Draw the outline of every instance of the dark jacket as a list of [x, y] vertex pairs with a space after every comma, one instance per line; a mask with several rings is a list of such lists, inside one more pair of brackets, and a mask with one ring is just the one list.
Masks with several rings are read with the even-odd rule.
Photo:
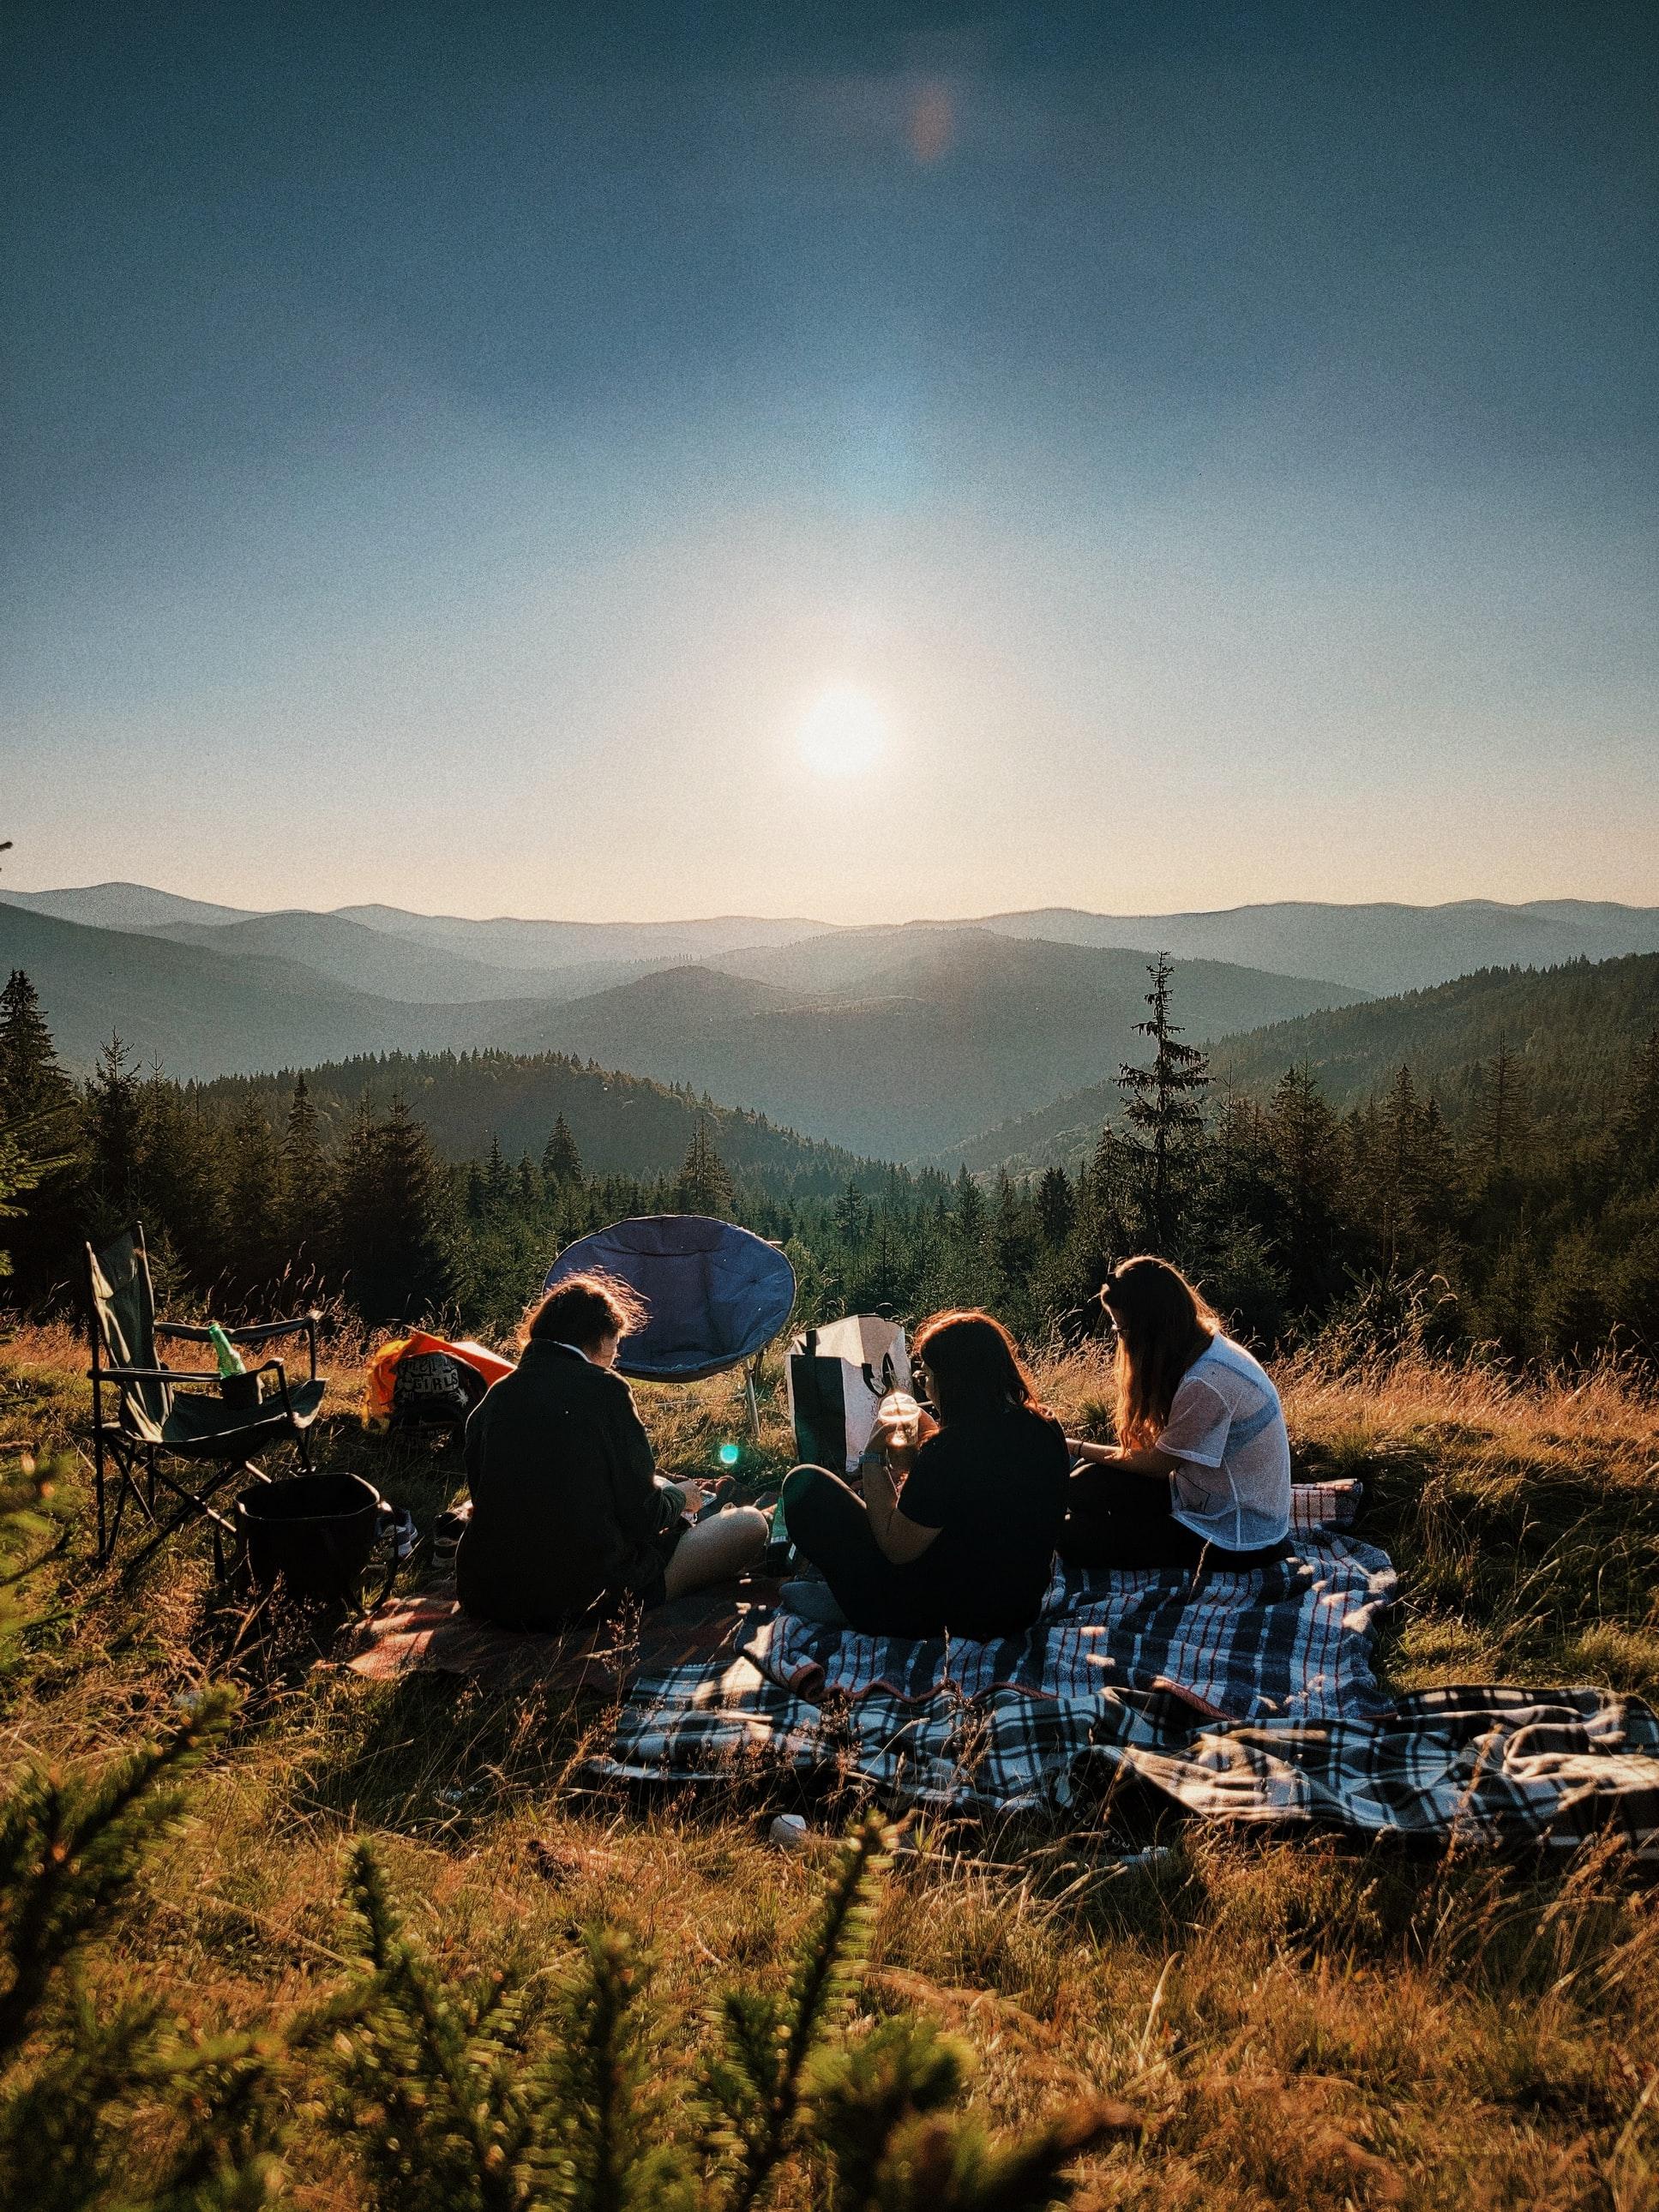
[[660, 1575], [663, 1556], [653, 1541], [666, 1510], [663, 1492], [654, 1485], [652, 1449], [625, 1381], [559, 1344], [532, 1340], [517, 1370], [495, 1384], [472, 1412], [465, 1431], [465, 1455], [473, 1510], [456, 1557], [459, 1602], [469, 1614], [513, 1627], [555, 1628], [650, 1586]]

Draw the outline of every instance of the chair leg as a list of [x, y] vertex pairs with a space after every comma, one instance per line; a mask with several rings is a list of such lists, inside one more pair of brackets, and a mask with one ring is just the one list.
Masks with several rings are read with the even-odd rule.
[[110, 1543], [106, 1525], [105, 1461], [106, 1450], [102, 1426], [94, 1415], [94, 1481], [97, 1531], [97, 1564], [101, 1566], [108, 1562]]

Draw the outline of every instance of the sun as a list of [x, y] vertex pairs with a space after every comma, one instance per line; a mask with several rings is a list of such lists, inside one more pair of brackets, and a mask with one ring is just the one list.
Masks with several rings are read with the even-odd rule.
[[852, 684], [836, 684], [825, 688], [808, 708], [799, 727], [798, 740], [804, 762], [816, 774], [825, 777], [848, 778], [867, 773], [876, 766], [888, 748], [889, 731], [885, 715], [869, 695]]

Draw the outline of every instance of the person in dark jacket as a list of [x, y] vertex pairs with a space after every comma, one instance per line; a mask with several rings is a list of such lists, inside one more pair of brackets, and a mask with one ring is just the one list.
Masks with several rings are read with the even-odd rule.
[[598, 1616], [630, 1601], [647, 1607], [741, 1574], [764, 1550], [768, 1518], [752, 1507], [730, 1507], [695, 1525], [685, 1516], [705, 1501], [698, 1486], [667, 1484], [656, 1475], [652, 1449], [627, 1383], [612, 1370], [622, 1337], [644, 1320], [644, 1304], [627, 1285], [593, 1273], [566, 1278], [547, 1294], [527, 1322], [520, 1366], [490, 1389], [467, 1421], [465, 1449], [473, 1510], [457, 1553], [458, 1593], [465, 1612], [503, 1626], [551, 1630]]
[[861, 1462], [859, 1491], [828, 1469], [807, 1465], [793, 1470], [781, 1492], [787, 1526], [798, 1550], [820, 1570], [841, 1613], [854, 1628], [866, 1633], [988, 1640], [1024, 1632], [1042, 1608], [1066, 1508], [1071, 1459], [1060, 1426], [1041, 1406], [1006, 1328], [978, 1310], [937, 1314], [921, 1326], [913, 1352], [916, 1373], [927, 1381], [939, 1419], [884, 1416]]

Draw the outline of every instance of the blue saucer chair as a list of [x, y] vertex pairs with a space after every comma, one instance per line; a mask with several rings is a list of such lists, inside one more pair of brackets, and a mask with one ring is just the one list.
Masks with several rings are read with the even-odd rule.
[[793, 1269], [781, 1249], [743, 1228], [713, 1218], [678, 1214], [633, 1218], [591, 1233], [564, 1248], [548, 1273], [546, 1288], [574, 1273], [600, 1269], [623, 1279], [642, 1296], [650, 1309], [646, 1327], [624, 1339], [616, 1369], [631, 1380], [687, 1382], [743, 1365], [751, 1425], [759, 1431], [754, 1380], [761, 1353], [788, 1321], [797, 1290]]

